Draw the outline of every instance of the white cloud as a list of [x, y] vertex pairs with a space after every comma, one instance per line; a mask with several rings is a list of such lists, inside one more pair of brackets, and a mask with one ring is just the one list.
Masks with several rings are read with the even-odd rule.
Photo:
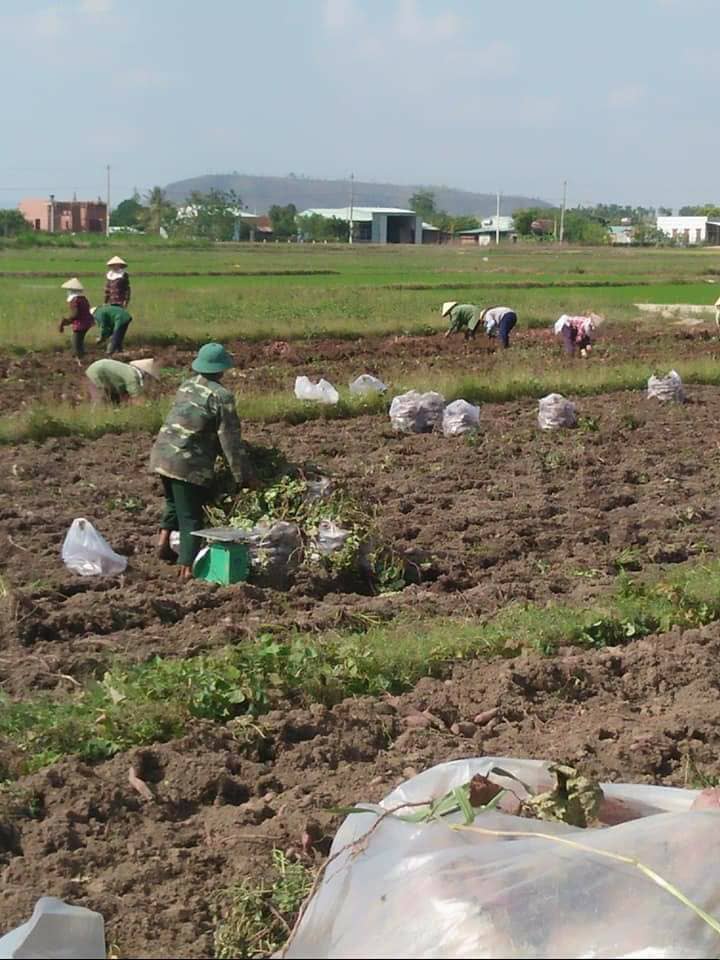
[[648, 91], [645, 85], [637, 83], [629, 83], [612, 89], [609, 91], [607, 99], [608, 104], [611, 108], [624, 109], [631, 109], [639, 106], [645, 101]]
[[113, 5], [113, 0], [80, 0], [80, 10], [84, 13], [93, 16], [101, 16], [111, 12]]

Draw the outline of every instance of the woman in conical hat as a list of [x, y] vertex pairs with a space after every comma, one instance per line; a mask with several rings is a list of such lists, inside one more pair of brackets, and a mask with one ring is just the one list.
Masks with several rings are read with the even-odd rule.
[[88, 330], [93, 326], [94, 321], [87, 298], [82, 284], [76, 276], [61, 284], [61, 288], [67, 291], [68, 316], [61, 320], [59, 328], [61, 335], [67, 325], [72, 325], [72, 346], [74, 354], [79, 363], [85, 352], [84, 341]]
[[131, 291], [129, 277], [127, 271], [127, 264], [120, 256], [114, 256], [107, 261], [107, 268], [104, 300], [105, 304], [115, 305], [126, 309], [130, 301]]
[[142, 403], [144, 394], [159, 380], [159, 369], [154, 359], [148, 358], [125, 363], [113, 359], [105, 358], [94, 362], [86, 370], [89, 391], [93, 404], [104, 400], [117, 405], [124, 402], [135, 404]]

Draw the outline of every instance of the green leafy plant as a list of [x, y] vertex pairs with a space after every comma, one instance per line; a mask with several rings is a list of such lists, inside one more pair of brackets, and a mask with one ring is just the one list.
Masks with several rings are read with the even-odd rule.
[[231, 960], [238, 957], [261, 958], [275, 954], [285, 943], [303, 902], [310, 892], [314, 877], [313, 872], [300, 862], [292, 861], [281, 851], [276, 849], [272, 852], [271, 882], [254, 883], [248, 879], [242, 880], [221, 897], [214, 936], [215, 956], [221, 960]]

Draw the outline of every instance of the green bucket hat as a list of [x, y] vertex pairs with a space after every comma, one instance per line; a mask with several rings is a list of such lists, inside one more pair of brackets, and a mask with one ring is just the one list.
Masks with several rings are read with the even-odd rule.
[[222, 372], [234, 366], [234, 362], [232, 357], [220, 343], [208, 343], [200, 348], [196, 357], [192, 363], [192, 369], [198, 373], [203, 374], [213, 374]]

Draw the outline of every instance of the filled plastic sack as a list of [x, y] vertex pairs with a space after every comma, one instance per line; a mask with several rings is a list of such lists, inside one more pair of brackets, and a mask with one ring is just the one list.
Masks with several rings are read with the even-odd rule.
[[349, 386], [350, 393], [354, 395], [365, 395], [380, 394], [386, 392], [388, 388], [380, 379], [368, 374], [362, 374], [355, 379]]
[[412, 390], [406, 393], [396, 396], [391, 403], [389, 414], [392, 426], [397, 431], [407, 433], [429, 433], [441, 424], [445, 405], [445, 399], [441, 394], [434, 392], [422, 393]]
[[[717, 958], [720, 936], [710, 925], [720, 913], [720, 810], [690, 810], [699, 791], [640, 785], [602, 784], [601, 818], [615, 826], [574, 827], [562, 822], [545, 822], [492, 809], [472, 808], [470, 825], [460, 810], [417, 823], [418, 807], [401, 807], [441, 799], [481, 774], [505, 789], [504, 797], [541, 793], [552, 786], [551, 764], [541, 761], [489, 757], [443, 763], [401, 784], [377, 806], [367, 805], [344, 820], [334, 840], [325, 874], [285, 952], [289, 958], [540, 958]], [[710, 923], [661, 884], [670, 883], [710, 916]], [[657, 873], [657, 882], [637, 868], [636, 862]]]
[[301, 400], [319, 402], [329, 404], [337, 404], [340, 398], [338, 392], [333, 385], [322, 377], [317, 383], [313, 383], [307, 376], [297, 376], [295, 382], [295, 396]]
[[116, 553], [105, 539], [86, 518], [76, 518], [72, 523], [66, 535], [61, 552], [62, 559], [67, 568], [73, 572], [83, 576], [104, 575], [110, 576], [122, 573], [127, 567], [127, 558]]
[[102, 960], [107, 956], [106, 949], [103, 917], [98, 913], [82, 907], [70, 905], [55, 897], [42, 897], [37, 901], [30, 920], [0, 938], [0, 960], [15, 958], [44, 958], [52, 960]]
[[478, 431], [480, 424], [480, 408], [462, 399], [458, 399], [446, 406], [443, 414], [442, 429], [445, 436], [455, 436]]
[[676, 402], [680, 403], [684, 402], [685, 398], [683, 383], [679, 374], [675, 371], [671, 370], [666, 377], [661, 377], [651, 376], [648, 381], [647, 388], [647, 398], [655, 398], [664, 402]]
[[546, 430], [575, 427], [577, 423], [576, 405], [559, 394], [554, 393], [540, 399], [538, 413], [538, 423], [541, 429]]
[[330, 520], [322, 520], [318, 525], [318, 532], [316, 540], [317, 553], [321, 556], [328, 556], [342, 550], [351, 535], [352, 531], [341, 527]]

